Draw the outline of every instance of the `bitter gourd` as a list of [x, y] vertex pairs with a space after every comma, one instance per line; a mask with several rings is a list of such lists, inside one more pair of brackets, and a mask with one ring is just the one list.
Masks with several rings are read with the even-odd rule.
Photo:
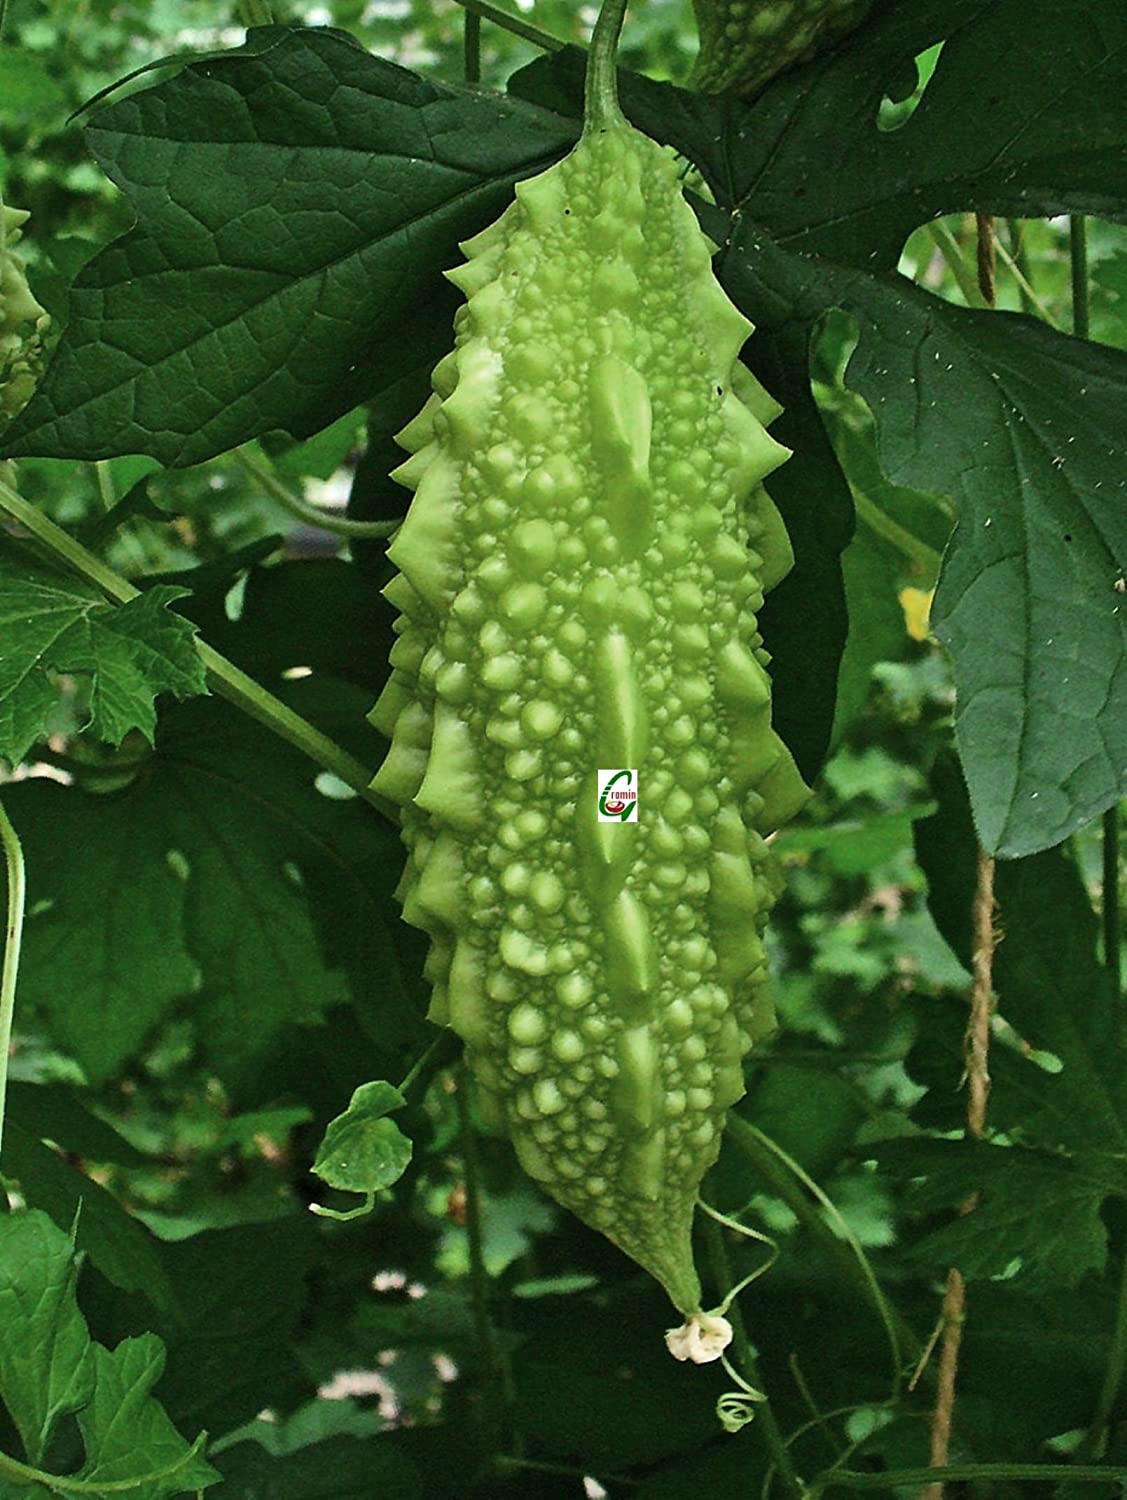
[[[807, 791], [771, 723], [771, 689], [755, 612], [792, 560], [784, 525], [760, 481], [789, 455], [764, 429], [779, 409], [737, 358], [752, 328], [713, 278], [709, 246], [681, 193], [673, 161], [607, 103], [595, 108], [589, 76], [587, 121], [580, 143], [562, 162], [516, 187], [516, 200], [497, 222], [463, 246], [468, 262], [448, 275], [469, 298], [455, 319], [455, 348], [433, 371], [434, 395], [398, 438], [412, 455], [394, 474], [416, 492], [388, 554], [400, 572], [384, 591], [400, 612], [389, 680], [371, 717], [392, 742], [373, 787], [400, 806], [408, 859], [399, 891], [405, 918], [430, 934], [431, 1017], [462, 1035], [486, 1113], [510, 1134], [524, 1168], [558, 1200], [650, 1271], [687, 1316], [701, 1308], [689, 1237], [700, 1180], [716, 1156], [726, 1109], [743, 1093], [742, 1055], [773, 1023], [762, 934], [779, 879], [764, 837], [797, 808]], [[623, 819], [599, 821], [599, 769], [630, 769], [638, 799]]]
[[41, 371], [43, 355], [42, 336], [47, 324], [47, 314], [34, 298], [28, 285], [22, 261], [15, 248], [21, 226], [28, 218], [28, 213], [0, 204], [0, 420], [13, 416], [27, 401]]
[[693, 0], [700, 36], [700, 48], [693, 76], [693, 85], [705, 92], [733, 91], [745, 96], [757, 93], [775, 74], [814, 55], [821, 48], [859, 25], [871, 8], [872, 0]]

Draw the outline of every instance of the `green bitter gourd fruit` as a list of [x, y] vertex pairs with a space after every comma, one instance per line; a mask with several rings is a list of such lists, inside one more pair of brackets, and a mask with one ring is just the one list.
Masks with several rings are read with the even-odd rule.
[[[400, 612], [390, 677], [371, 718], [392, 742], [373, 787], [399, 805], [408, 858], [399, 893], [406, 919], [430, 934], [431, 1017], [462, 1036], [487, 1115], [510, 1134], [524, 1168], [558, 1200], [654, 1274], [683, 1314], [700, 1313], [690, 1227], [701, 1178], [716, 1157], [726, 1109], [743, 1093], [742, 1056], [773, 1024], [762, 932], [779, 880], [764, 838], [798, 807], [807, 791], [771, 723], [771, 689], [755, 612], [792, 560], [786, 529], [760, 481], [789, 455], [764, 429], [779, 409], [737, 358], [752, 328], [712, 276], [709, 245], [681, 193], [673, 160], [609, 106], [595, 109], [590, 106], [582, 140], [565, 160], [516, 187], [516, 200], [497, 222], [463, 246], [468, 262], [448, 275], [469, 299], [455, 317], [456, 347], [434, 369], [432, 398], [398, 438], [412, 455], [394, 474], [415, 493], [389, 554], [400, 572], [384, 591]], [[637, 770], [638, 809], [627, 821], [598, 821], [599, 767]]]
[[47, 314], [34, 298], [28, 285], [22, 261], [15, 248], [21, 226], [28, 218], [28, 213], [0, 204], [0, 419], [10, 418], [26, 403], [38, 379], [43, 359], [42, 337], [47, 325]]
[[693, 76], [693, 85], [705, 92], [733, 91], [745, 96], [757, 93], [775, 74], [814, 55], [817, 51], [856, 27], [870, 11], [873, 0], [693, 0], [700, 36], [700, 48]]

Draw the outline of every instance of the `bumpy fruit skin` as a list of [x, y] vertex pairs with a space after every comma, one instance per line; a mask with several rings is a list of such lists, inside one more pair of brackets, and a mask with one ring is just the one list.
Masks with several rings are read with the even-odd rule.
[[37, 381], [42, 365], [42, 337], [47, 325], [47, 313], [34, 299], [28, 286], [22, 262], [14, 247], [19, 237], [19, 228], [28, 218], [26, 211], [0, 206], [0, 422], [13, 416], [27, 401]]
[[760, 91], [775, 74], [806, 59], [859, 24], [871, 9], [872, 0], [693, 0], [700, 36], [700, 49], [693, 77], [694, 86], [705, 92], [733, 91], [747, 97]]
[[[716, 1156], [726, 1110], [743, 1092], [741, 1057], [773, 1023], [762, 932], [779, 880], [764, 839], [807, 794], [770, 722], [771, 692], [755, 611], [792, 561], [784, 526], [760, 481], [789, 454], [763, 428], [779, 410], [736, 358], [751, 328], [712, 277], [709, 248], [661, 149], [623, 123], [587, 134], [567, 159], [516, 189], [516, 201], [497, 223], [464, 246], [469, 262], [449, 275], [470, 299], [456, 317], [456, 347], [434, 370], [434, 396], [398, 439], [414, 455], [394, 473], [416, 493], [389, 552], [400, 573], [385, 591], [401, 613], [390, 678], [371, 719], [393, 741], [373, 787], [399, 805], [409, 857], [399, 891], [406, 919], [430, 933], [431, 1018], [461, 1034], [487, 1116], [510, 1134], [523, 1165], [559, 1202], [605, 1234], [656, 1277], [685, 1314], [701, 1306], [689, 1235], [700, 1180]], [[638, 768], [637, 819], [598, 822], [598, 767]]]

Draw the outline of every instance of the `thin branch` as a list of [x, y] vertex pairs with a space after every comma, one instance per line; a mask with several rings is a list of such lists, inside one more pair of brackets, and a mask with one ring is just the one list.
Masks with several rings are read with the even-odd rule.
[[979, 291], [986, 305], [993, 308], [996, 304], [996, 264], [994, 220], [991, 215], [979, 212], [976, 216], [977, 240], [977, 278]]
[[1104, 964], [1109, 973], [1117, 1002], [1122, 995], [1121, 914], [1119, 867], [1119, 845], [1120, 841], [1119, 808], [1117, 804], [1105, 812], [1102, 822], [1102, 917]]
[[[994, 923], [994, 859], [980, 847], [978, 853], [973, 918], [972, 997], [965, 1042], [968, 1080], [967, 1134], [977, 1140], [984, 1135], [990, 1083], [988, 1067], [990, 1026], [993, 1009], [993, 958], [997, 940]], [[951, 1267], [948, 1273], [940, 1320], [940, 1351], [937, 1390], [931, 1425], [929, 1459], [931, 1469], [943, 1469], [947, 1465], [954, 1415], [959, 1354], [966, 1313], [966, 1281], [957, 1267]], [[923, 1500], [943, 1500], [943, 1480], [934, 1480], [923, 1490]], [[978, 1197], [973, 1192], [959, 1210], [965, 1214], [973, 1211]]]
[[1030, 281], [1027, 259], [1022, 251], [1011, 253], [1001, 241], [996, 239], [995, 244], [996, 252], [1017, 282], [1023, 311], [1029, 314], [1036, 314], [1051, 327], [1056, 327], [1055, 320], [1047, 307], [1037, 294]]
[[[987, 1103], [990, 1085], [988, 1062], [991, 1018], [993, 1014], [993, 961], [997, 938], [994, 922], [995, 904], [994, 894], [995, 860], [980, 847], [978, 855], [976, 888], [973, 915], [973, 981], [970, 1019], [967, 1031], [968, 1100], [967, 1131], [974, 1139], [981, 1139], [985, 1130]], [[973, 1205], [964, 1205], [964, 1213]]]
[[[1007, 1481], [1057, 1483], [1076, 1481], [1117, 1485], [1127, 1473], [1127, 1465], [1087, 1466], [1071, 1466], [1060, 1464], [966, 1464], [947, 1465], [937, 1475], [942, 1482]], [[931, 1469], [914, 1468], [879, 1472], [855, 1472], [847, 1470], [834, 1470], [808, 1487], [808, 1496], [815, 1500], [827, 1489], [839, 1487], [854, 1490], [892, 1490], [916, 1485], [933, 1476]]]
[[942, 256], [960, 289], [968, 306], [981, 309], [985, 304], [978, 286], [976, 274], [969, 266], [957, 239], [947, 224], [941, 221], [934, 221], [928, 227], [930, 237]]
[[[727, 1128], [731, 1141], [743, 1152], [802, 1221], [808, 1224], [830, 1248], [847, 1260], [853, 1273], [858, 1275], [885, 1328], [892, 1362], [894, 1389], [899, 1390], [903, 1365], [902, 1336], [915, 1345], [915, 1337], [901, 1323], [882, 1291], [863, 1248], [849, 1224], [823, 1190], [787, 1152], [757, 1127], [735, 1113], [728, 1118]], [[838, 1227], [836, 1233], [812, 1207], [806, 1193], [814, 1197]], [[780, 1164], [786, 1172], [777, 1171]]]
[[934, 577], [938, 572], [941, 561], [940, 553], [902, 526], [877, 505], [861, 489], [854, 489], [852, 493], [858, 518], [867, 524], [871, 529], [894, 547], [910, 562], [914, 564], [927, 576]]
[[1024, 239], [1024, 229], [1021, 219], [1009, 218], [1006, 223], [1013, 253], [1006, 251], [1004, 246], [999, 245], [999, 250], [1008, 267], [1017, 279], [1022, 309], [1025, 313], [1031, 313], [1037, 310], [1047, 318], [1045, 311], [1037, 299], [1030, 282], [1030, 269]]
[[478, 85], [481, 79], [481, 17], [473, 11], [467, 10], [464, 20], [464, 80], [469, 85]]
[[513, 35], [547, 52], [561, 51], [566, 44], [557, 38], [485, 0], [456, 0], [457, 4], [470, 13], [490, 22]]
[[499, 1377], [501, 1369], [490, 1309], [490, 1281], [484, 1258], [480, 1178], [476, 1136], [470, 1106], [470, 1074], [464, 1062], [455, 1079], [455, 1100], [458, 1114], [466, 1205], [466, 1227], [469, 1253], [471, 1294], [477, 1348], [482, 1370], [482, 1387], [486, 1395], [486, 1412], [494, 1441], [500, 1437]]
[[1087, 226], [1085, 216], [1075, 215], [1070, 218], [1070, 261], [1073, 316], [1073, 333], [1080, 338], [1088, 338], [1090, 333], [1090, 305], [1087, 269]]
[[388, 537], [401, 523], [400, 519], [366, 522], [341, 516], [310, 503], [290, 488], [264, 464], [242, 449], [233, 455], [239, 463], [262, 487], [268, 494], [299, 520], [323, 530], [348, 538], [380, 539]]

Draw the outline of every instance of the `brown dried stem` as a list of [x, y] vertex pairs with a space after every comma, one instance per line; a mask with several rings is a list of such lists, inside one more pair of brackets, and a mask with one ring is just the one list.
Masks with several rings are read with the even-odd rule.
[[[990, 1082], [988, 1067], [990, 1028], [993, 1005], [993, 959], [997, 938], [994, 923], [994, 859], [979, 847], [976, 886], [973, 914], [973, 981], [970, 1013], [965, 1039], [968, 1088], [967, 1111], [967, 1135], [978, 1140], [984, 1135]], [[959, 1352], [966, 1310], [965, 1282], [957, 1267], [949, 1269], [940, 1320], [940, 1349], [936, 1399], [932, 1417], [929, 1462], [931, 1468], [947, 1467], [954, 1413]], [[943, 1483], [938, 1481], [924, 1487], [921, 1500], [943, 1500]], [[978, 1194], [973, 1192], [959, 1210], [964, 1214], [974, 1210]]]

